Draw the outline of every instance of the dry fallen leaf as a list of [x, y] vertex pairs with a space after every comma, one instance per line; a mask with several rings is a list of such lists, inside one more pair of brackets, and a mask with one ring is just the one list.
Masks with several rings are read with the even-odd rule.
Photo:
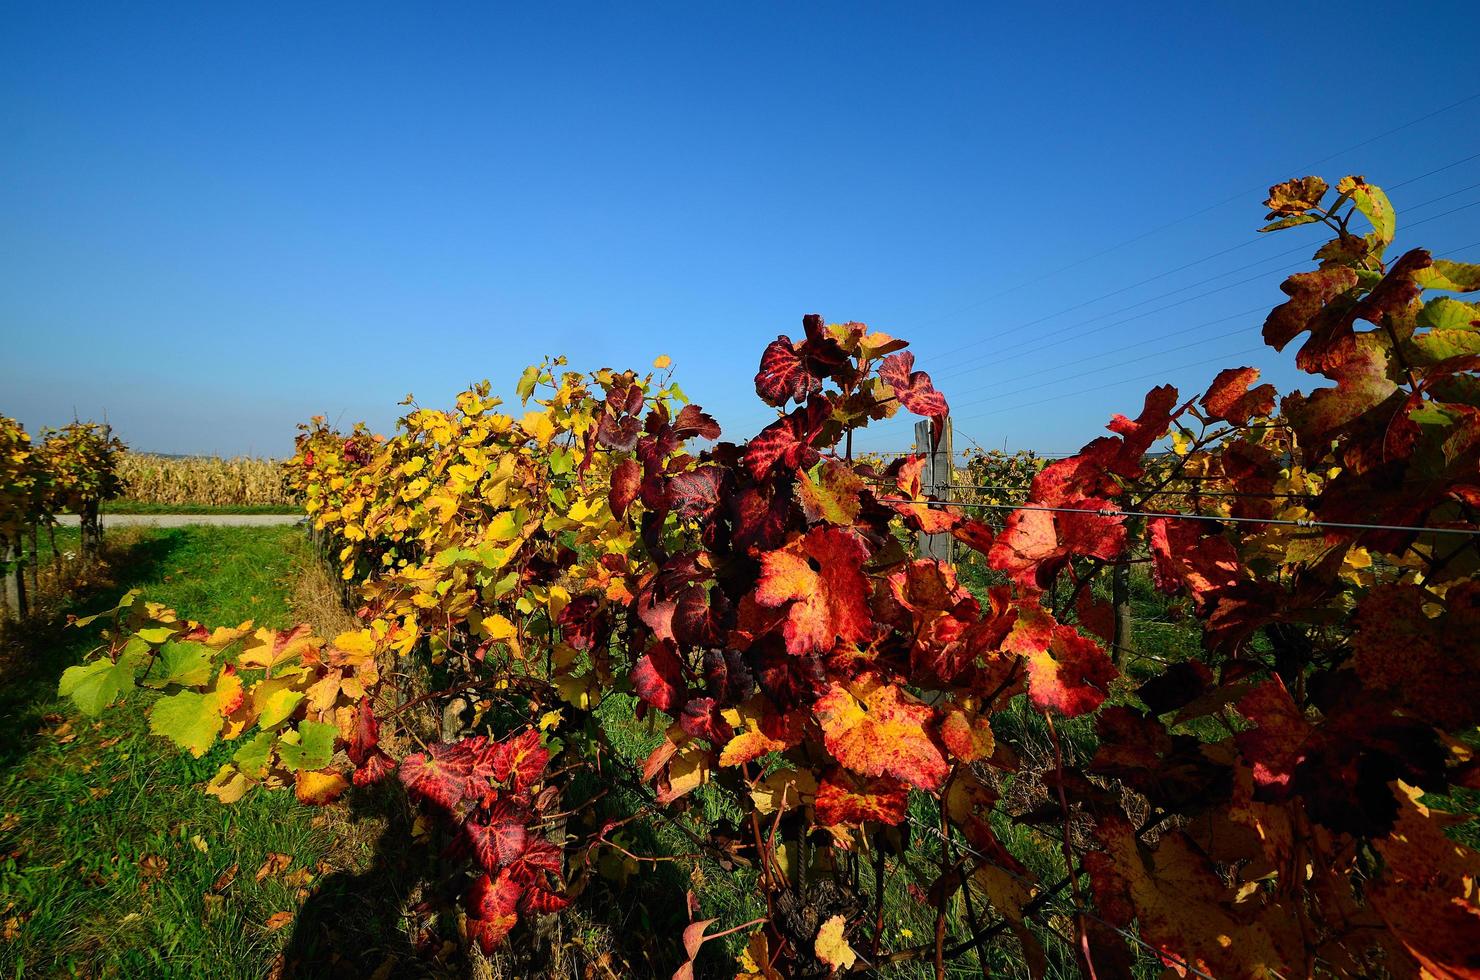
[[264, 924], [266, 931], [275, 931], [287, 925], [293, 921], [294, 917], [294, 912], [277, 912], [269, 917]]
[[215, 880], [211, 888], [212, 894], [219, 894], [225, 891], [233, 882], [239, 871], [239, 864], [234, 863], [229, 867], [221, 872]]
[[256, 879], [259, 883], [269, 876], [278, 875], [287, 869], [292, 863], [292, 856], [276, 852], [270, 852], [266, 860], [256, 873]]
[[301, 889], [311, 882], [314, 874], [305, 868], [301, 868], [283, 877], [284, 884], [291, 888]]

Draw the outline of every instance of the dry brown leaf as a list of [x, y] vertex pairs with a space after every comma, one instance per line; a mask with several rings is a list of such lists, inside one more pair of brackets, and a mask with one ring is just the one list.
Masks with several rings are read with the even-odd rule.
[[211, 888], [211, 893], [219, 895], [225, 891], [233, 882], [239, 871], [239, 863], [234, 863], [220, 873], [215, 880]]
[[292, 863], [291, 855], [275, 852], [270, 852], [266, 860], [257, 872], [255, 878], [259, 882], [270, 876], [274, 876], [280, 874], [288, 868]]
[[264, 924], [264, 928], [268, 931], [275, 931], [282, 928], [292, 922], [294, 918], [294, 912], [285, 911], [276, 913], [269, 917]]

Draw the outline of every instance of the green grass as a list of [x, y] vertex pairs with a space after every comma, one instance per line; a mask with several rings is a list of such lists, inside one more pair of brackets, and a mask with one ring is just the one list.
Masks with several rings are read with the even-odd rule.
[[250, 514], [303, 514], [302, 508], [292, 505], [228, 505], [222, 506], [202, 504], [168, 504], [121, 499], [103, 503], [98, 510], [103, 515], [185, 514], [190, 515], [213, 514], [229, 515]]
[[[278, 875], [257, 883], [254, 876], [271, 851], [293, 856], [292, 870], [314, 867], [329, 854], [333, 839], [289, 793], [254, 793], [232, 807], [224, 807], [198, 789], [232, 751], [223, 745], [196, 761], [148, 734], [142, 700], [109, 710], [97, 723], [81, 718], [55, 696], [58, 675], [97, 643], [97, 627], [70, 630], [53, 621], [13, 631], [6, 640], [0, 690], [0, 902], [0, 976], [98, 975], [260, 977], [295, 929], [266, 930], [264, 924], [273, 913], [296, 910], [295, 890]], [[219, 625], [249, 619], [280, 627], [290, 619], [287, 585], [300, 539], [291, 528], [189, 528], [114, 532], [109, 539], [130, 541], [114, 563], [113, 580], [99, 583], [64, 610], [83, 613], [109, 607], [124, 588], [137, 587], [188, 617]], [[239, 874], [217, 901], [205, 899], [219, 876], [235, 865]], [[57, 545], [64, 550], [76, 540], [63, 531]]]

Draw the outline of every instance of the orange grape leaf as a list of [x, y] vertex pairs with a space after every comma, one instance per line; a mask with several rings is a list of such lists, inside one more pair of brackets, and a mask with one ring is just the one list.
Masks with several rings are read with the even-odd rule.
[[829, 651], [837, 641], [856, 642], [867, 638], [872, 623], [867, 603], [868, 585], [861, 568], [869, 553], [861, 538], [845, 529], [818, 526], [784, 548], [764, 554], [755, 599], [762, 607], [788, 607], [784, 633], [788, 652], [795, 654]]
[[905, 816], [909, 789], [904, 783], [892, 778], [863, 779], [835, 766], [826, 773], [818, 788], [814, 804], [818, 822], [827, 826], [862, 823], [870, 820], [893, 826], [902, 822]]
[[826, 747], [840, 763], [852, 771], [869, 776], [893, 776], [926, 791], [938, 790], [950, 769], [927, 729], [936, 715], [932, 708], [916, 701], [899, 687], [869, 679], [858, 685], [859, 696], [834, 681], [814, 705], [814, 714], [822, 728]]
[[289, 911], [275, 913], [268, 918], [264, 924], [264, 928], [268, 931], [275, 931], [284, 927], [291, 923], [295, 916], [293, 912]]

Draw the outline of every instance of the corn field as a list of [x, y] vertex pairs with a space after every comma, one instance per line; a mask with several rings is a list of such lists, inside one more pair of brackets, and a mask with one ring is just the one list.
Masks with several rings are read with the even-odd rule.
[[118, 472], [124, 484], [123, 499], [131, 502], [215, 506], [287, 505], [295, 502], [285, 487], [280, 462], [265, 458], [239, 457], [227, 459], [216, 457], [193, 457], [173, 458], [126, 451], [121, 457]]

